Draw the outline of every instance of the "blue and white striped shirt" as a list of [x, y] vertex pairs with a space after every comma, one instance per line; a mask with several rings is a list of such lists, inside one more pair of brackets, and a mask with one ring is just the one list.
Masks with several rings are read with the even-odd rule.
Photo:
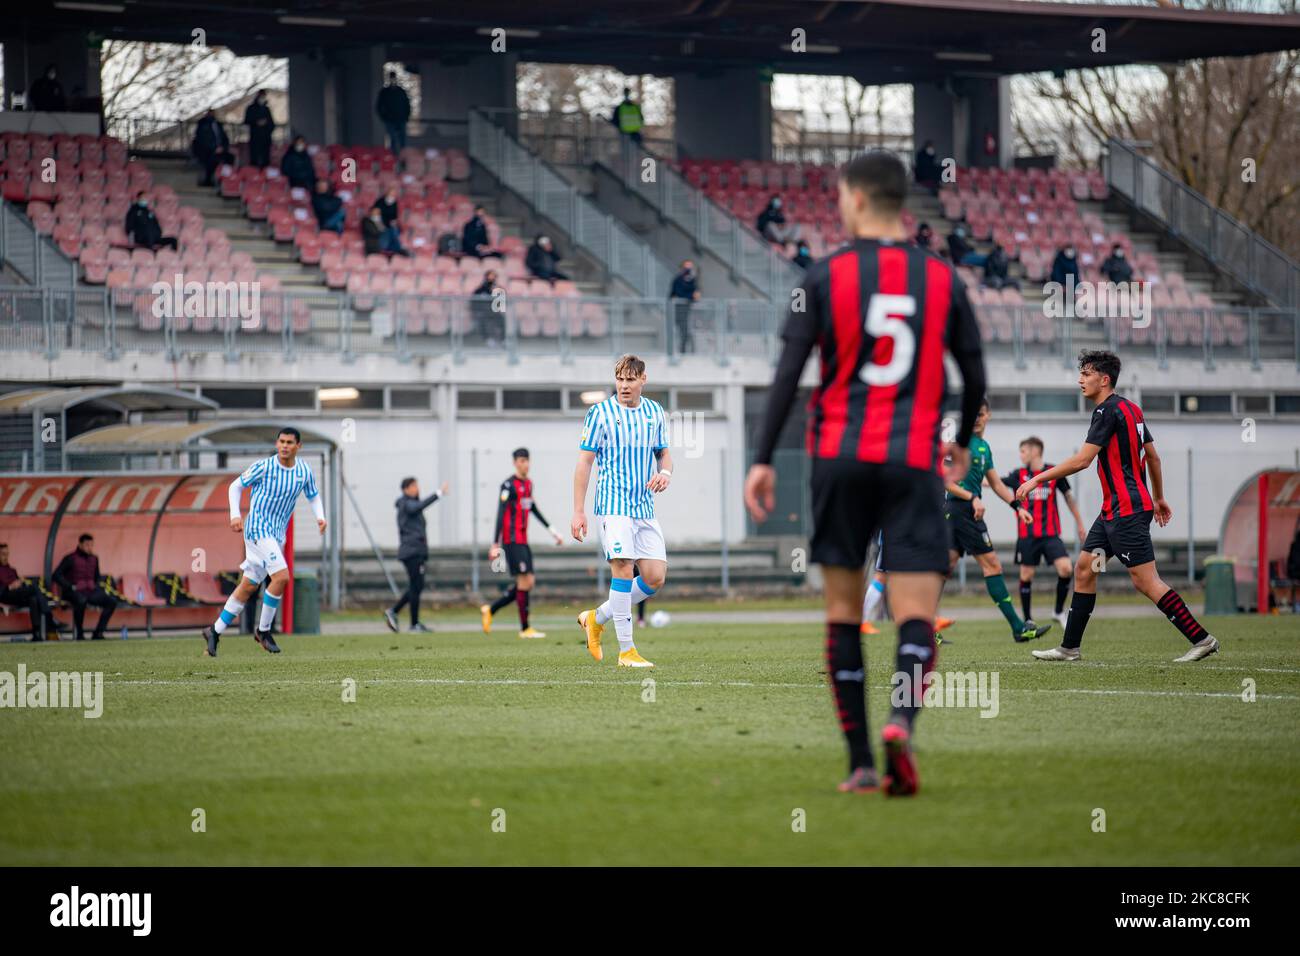
[[614, 395], [588, 410], [579, 448], [596, 453], [597, 479], [594, 514], [599, 515], [615, 515], [646, 519], [654, 518], [653, 494], [646, 485], [658, 470], [656, 453], [667, 446], [665, 412], [660, 404], [643, 396], [635, 409], [622, 406]]
[[318, 497], [319, 492], [311, 469], [303, 460], [297, 460], [292, 468], [284, 468], [275, 455], [252, 463], [240, 476], [242, 486], [252, 489], [249, 512], [244, 524], [244, 536], [246, 540], [255, 541], [265, 537], [273, 537], [283, 546], [289, 521], [300, 492], [310, 501]]

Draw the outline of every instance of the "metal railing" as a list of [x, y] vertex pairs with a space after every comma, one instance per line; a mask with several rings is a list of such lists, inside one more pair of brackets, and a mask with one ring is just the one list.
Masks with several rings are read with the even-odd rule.
[[752, 229], [689, 183], [666, 161], [654, 156], [639, 145], [611, 129], [606, 138], [608, 146], [596, 162], [603, 166], [627, 188], [649, 203], [659, 214], [689, 235], [698, 246], [731, 265], [732, 269], [770, 302], [784, 307], [790, 302], [790, 291], [802, 280], [802, 270], [776, 251]]
[[569, 242], [585, 251], [603, 265], [610, 275], [620, 278], [643, 297], [667, 296], [673, 274], [651, 247], [611, 215], [602, 211], [550, 165], [530, 152], [481, 110], [471, 110], [469, 125], [469, 155], [536, 211], [566, 233]]
[[[485, 297], [281, 291], [259, 293], [255, 313], [247, 319], [166, 314], [168, 298], [145, 289], [0, 286], [0, 355], [39, 354], [51, 360], [64, 353], [94, 353], [111, 362], [128, 354], [162, 354], [169, 359], [214, 352], [233, 362], [245, 355], [274, 353], [290, 362], [304, 355], [335, 355], [348, 362], [364, 355], [385, 355], [399, 361], [446, 355], [456, 361], [492, 354], [512, 363], [531, 358], [557, 358], [566, 364], [580, 357], [614, 357], [630, 350], [679, 362], [683, 353], [706, 357], [723, 366], [733, 359], [776, 360], [785, 310], [760, 300], [702, 299], [683, 311], [679, 302], [658, 298], [504, 296], [501, 312]], [[976, 310], [987, 352], [1026, 365], [1029, 359], [1053, 358], [1069, 366], [1079, 346], [1119, 348], [1126, 357], [1143, 358], [1162, 364], [1189, 363], [1213, 369], [1218, 362], [1300, 361], [1300, 312], [1274, 309], [1157, 309], [1148, 329], [1133, 328], [1131, 321], [1045, 318], [1040, 306], [980, 306]]]
[[1108, 185], [1224, 271], [1253, 291], [1280, 307], [1293, 309], [1300, 306], [1300, 267], [1283, 252], [1150, 160], [1140, 155], [1132, 146], [1117, 139], [1110, 139], [1105, 165]]
[[38, 234], [30, 219], [16, 210], [9, 202], [0, 199], [0, 259], [24, 280], [34, 285], [48, 284], [70, 286], [77, 280], [76, 264], [65, 255], [49, 237]]

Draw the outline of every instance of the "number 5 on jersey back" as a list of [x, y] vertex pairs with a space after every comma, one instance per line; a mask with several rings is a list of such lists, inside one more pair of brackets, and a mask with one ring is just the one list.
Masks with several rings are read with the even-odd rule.
[[861, 380], [871, 386], [886, 387], [900, 383], [911, 371], [915, 350], [915, 334], [905, 320], [896, 316], [910, 317], [915, 314], [916, 306], [915, 298], [909, 295], [875, 293], [871, 297], [868, 304], [865, 325], [866, 331], [877, 339], [888, 338], [893, 342], [892, 356], [887, 364], [868, 363], [863, 365], [860, 374]]

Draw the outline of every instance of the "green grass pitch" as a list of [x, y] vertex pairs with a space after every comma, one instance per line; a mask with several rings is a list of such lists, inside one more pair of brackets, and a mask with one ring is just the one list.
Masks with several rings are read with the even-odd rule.
[[[1225, 650], [1202, 664], [1173, 665], [1186, 644], [1162, 618], [1094, 619], [1080, 664], [1039, 664], [992, 622], [960, 622], [941, 655], [940, 670], [984, 670], [999, 674], [999, 715], [982, 719], [977, 709], [933, 709], [922, 714], [916, 737], [923, 792], [909, 801], [837, 793], [846, 758], [824, 679], [821, 629], [815, 625], [682, 625], [637, 633], [653, 671], [619, 669], [611, 630], [603, 665], [588, 659], [575, 626], [558, 612], [539, 615], [549, 639], [521, 642], [507, 625], [489, 639], [476, 633], [287, 637], [280, 657], [267, 656], [248, 636], [228, 636], [217, 660], [202, 659], [199, 639], [0, 646], [0, 669], [104, 671], [105, 707], [98, 721], [69, 710], [0, 710], [0, 863], [81, 865], [396, 864], [930, 864], [1211, 865], [1300, 863], [1300, 668], [1294, 619], [1209, 619]], [[866, 640], [874, 740], [885, 717], [894, 638], [889, 628]], [[207, 832], [192, 832], [194, 809], [204, 810]], [[356, 702], [343, 702], [344, 680], [356, 681]], [[1240, 699], [1246, 679], [1255, 681], [1255, 701]], [[1105, 812], [1105, 832], [1094, 831], [1097, 808]]]

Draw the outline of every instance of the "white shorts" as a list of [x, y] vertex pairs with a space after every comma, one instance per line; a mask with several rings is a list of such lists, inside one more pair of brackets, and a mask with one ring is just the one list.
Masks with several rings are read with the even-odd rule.
[[625, 559], [649, 559], [667, 561], [665, 543], [658, 519], [644, 519], [615, 515], [599, 515], [601, 539], [604, 548], [606, 560]]
[[246, 577], [260, 585], [267, 576], [281, 570], [286, 570], [288, 566], [280, 543], [273, 537], [267, 536], [254, 541], [245, 539], [246, 557], [240, 568]]

